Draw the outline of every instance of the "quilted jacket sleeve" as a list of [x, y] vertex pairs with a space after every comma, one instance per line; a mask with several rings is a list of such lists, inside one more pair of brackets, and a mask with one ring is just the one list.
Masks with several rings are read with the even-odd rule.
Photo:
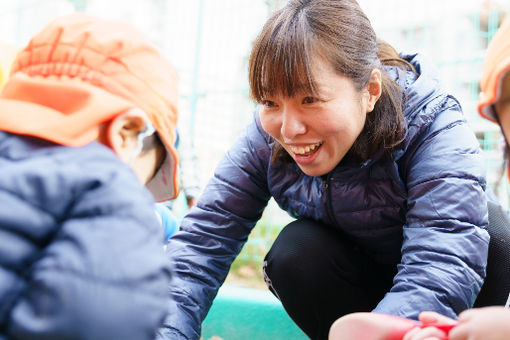
[[488, 221], [485, 187], [485, 173], [483, 161], [476, 138], [463, 118], [459, 105], [453, 98], [443, 96], [441, 100], [430, 103], [426, 110], [437, 110], [439, 113], [431, 123], [423, 122], [414, 122], [408, 129], [418, 129], [415, 140], [411, 141], [403, 166], [408, 192], [408, 210], [403, 233], [402, 258], [392, 289], [379, 304], [374, 311], [412, 318], [416, 318], [421, 311], [430, 310], [455, 318], [458, 313], [472, 306], [483, 282], [487, 258], [489, 236], [486, 229]]
[[210, 307], [219, 287], [223, 282], [234, 259], [240, 251], [254, 225], [260, 217], [269, 199], [266, 175], [270, 151], [260, 126], [254, 122], [220, 162], [213, 177], [206, 187], [197, 204], [183, 220], [179, 231], [169, 241], [167, 248], [168, 257], [174, 262], [174, 277], [170, 290], [171, 295], [170, 312], [163, 327], [159, 332], [159, 339], [199, 339], [201, 324]]
[[[56, 228], [47, 241], [40, 239], [35, 243], [38, 247], [44, 246], [26, 271], [22, 282], [24, 286], [10, 311], [5, 330], [8, 339], [98, 339], [151, 340], [167, 312], [166, 293], [170, 278], [169, 266], [164, 257], [162, 240], [163, 232], [157, 220], [150, 195], [140, 184], [132, 172], [126, 168], [118, 170], [119, 161], [112, 165], [105, 164], [95, 157], [69, 164], [70, 159], [61, 159], [56, 170], [57, 176], [46, 175], [53, 172], [49, 163], [37, 163], [41, 168], [32, 165], [18, 181], [18, 188], [25, 188], [23, 202], [18, 198], [12, 201], [11, 207], [33, 215], [19, 214], [17, 220], [28, 222], [44, 216], [49, 224], [55, 222]], [[49, 218], [51, 210], [61, 210], [63, 215], [54, 214], [55, 220]], [[36, 229], [29, 238], [36, 238]], [[100, 172], [100, 178], [90, 175]], [[18, 222], [11, 220], [10, 227]], [[74, 151], [71, 157], [78, 157]], [[18, 235], [20, 241], [24, 235]]]

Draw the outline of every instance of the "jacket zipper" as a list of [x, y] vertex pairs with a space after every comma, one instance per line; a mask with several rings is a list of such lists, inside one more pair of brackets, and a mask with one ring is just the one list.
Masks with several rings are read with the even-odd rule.
[[326, 191], [326, 198], [327, 202], [326, 203], [326, 210], [328, 217], [329, 220], [335, 224], [333, 225], [338, 225], [338, 224], [335, 217], [333, 213], [331, 187], [330, 189], [330, 184], [333, 179], [330, 174], [332, 173], [328, 174], [325, 180], [324, 187]]

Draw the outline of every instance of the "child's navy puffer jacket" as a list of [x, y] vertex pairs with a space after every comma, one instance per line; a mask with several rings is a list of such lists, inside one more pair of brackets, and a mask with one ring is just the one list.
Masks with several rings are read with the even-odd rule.
[[110, 149], [95, 142], [80, 148], [65, 147], [28, 137], [21, 137], [0, 132], [0, 339], [52, 339], [151, 340], [167, 311], [170, 270], [163, 256], [162, 229], [157, 220], [151, 195], [142, 186], [130, 168], [122, 163]]

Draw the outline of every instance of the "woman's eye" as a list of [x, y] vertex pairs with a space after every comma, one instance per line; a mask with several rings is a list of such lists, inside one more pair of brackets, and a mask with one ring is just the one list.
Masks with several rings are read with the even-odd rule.
[[273, 101], [267, 100], [262, 100], [261, 104], [267, 108], [271, 108], [275, 106], [275, 103]]
[[308, 96], [309, 97], [304, 97], [303, 100], [303, 104], [310, 104], [316, 102], [317, 100], [316, 98]]

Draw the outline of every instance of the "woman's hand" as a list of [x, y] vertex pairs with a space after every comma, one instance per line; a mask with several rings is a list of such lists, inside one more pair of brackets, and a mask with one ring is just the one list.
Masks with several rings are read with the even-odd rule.
[[502, 307], [486, 307], [484, 308], [478, 308], [465, 311], [459, 315], [459, 322], [457, 326], [450, 331], [449, 338], [451, 340], [504, 340], [510, 338], [510, 310]]

